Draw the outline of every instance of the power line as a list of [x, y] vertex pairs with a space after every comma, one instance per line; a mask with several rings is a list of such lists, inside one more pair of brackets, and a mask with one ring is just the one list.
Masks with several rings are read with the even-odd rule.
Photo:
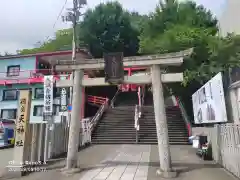
[[65, 0], [65, 2], [62, 7], [59, 13], [55, 22], [53, 26], [53, 30], [55, 27], [57, 22], [61, 16], [65, 7], [67, 3], [67, 0]]
[[[65, 0], [65, 1], [59, 13], [55, 22], [54, 23], [52, 28], [54, 29], [57, 23], [63, 12], [63, 10], [64, 10], [68, 0]], [[51, 35], [47, 36], [46, 41], [48, 41], [50, 37], [50, 36]]]

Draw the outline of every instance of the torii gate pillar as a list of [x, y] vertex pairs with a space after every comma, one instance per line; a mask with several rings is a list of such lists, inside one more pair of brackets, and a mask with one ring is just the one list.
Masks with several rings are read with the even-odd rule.
[[84, 74], [82, 70], [77, 70], [72, 74], [74, 75], [73, 82], [73, 92], [72, 101], [73, 109], [72, 109], [70, 125], [69, 134], [68, 151], [66, 165], [66, 169], [75, 168], [77, 168], [78, 164], [78, 159], [77, 155], [78, 151], [79, 133], [79, 132], [81, 128], [81, 124], [80, 120], [82, 116], [81, 106], [82, 98], [82, 81]]
[[154, 107], [155, 119], [157, 135], [158, 145], [159, 158], [160, 164], [160, 169], [156, 173], [165, 178], [171, 178], [176, 177], [177, 173], [172, 170], [172, 164], [170, 150], [168, 132], [167, 120], [166, 115], [164, 99], [162, 82], [160, 77], [161, 77], [160, 65], [153, 65], [151, 69], [152, 85], [153, 93]]

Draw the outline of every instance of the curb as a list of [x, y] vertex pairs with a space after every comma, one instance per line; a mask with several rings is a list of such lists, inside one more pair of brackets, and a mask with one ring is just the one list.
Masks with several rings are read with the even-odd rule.
[[13, 145], [7, 145], [5, 146], [1, 146], [0, 149], [6, 149], [13, 148], [15, 146]]

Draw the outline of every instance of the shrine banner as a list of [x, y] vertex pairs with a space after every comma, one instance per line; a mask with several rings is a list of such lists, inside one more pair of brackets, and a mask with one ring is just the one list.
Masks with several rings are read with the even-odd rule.
[[123, 57], [123, 53], [111, 53], [107, 54], [104, 54], [104, 58], [105, 66], [104, 68], [105, 72], [105, 81], [111, 84], [121, 84], [123, 82], [124, 78], [124, 74]]
[[53, 83], [54, 79], [53, 76], [44, 76], [44, 111], [43, 111], [45, 115], [52, 115], [53, 113]]

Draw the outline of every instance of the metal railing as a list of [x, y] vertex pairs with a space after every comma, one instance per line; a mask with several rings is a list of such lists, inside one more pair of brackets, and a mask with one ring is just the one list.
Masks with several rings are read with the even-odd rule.
[[220, 164], [222, 166], [237, 177], [240, 178], [240, 125], [236, 124], [228, 123], [230, 124], [215, 125], [211, 132], [210, 133], [210, 140], [212, 147], [212, 156], [216, 163]]
[[[18, 70], [11, 72], [3, 71], [5, 72], [0, 72], [0, 84], [11, 84], [32, 83], [43, 83], [44, 77], [44, 76], [49, 75], [53, 75], [55, 81], [57, 81], [61, 79], [70, 79], [72, 72], [53, 72], [52, 69], [34, 69], [32, 70]], [[85, 72], [84, 74], [84, 79], [85, 77], [87, 78], [88, 76]]]

